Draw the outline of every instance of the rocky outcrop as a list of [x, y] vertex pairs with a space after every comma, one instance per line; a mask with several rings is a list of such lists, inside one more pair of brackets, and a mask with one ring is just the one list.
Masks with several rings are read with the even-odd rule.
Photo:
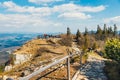
[[31, 58], [32, 55], [30, 54], [13, 54], [15, 55], [15, 59], [14, 63], [15, 65], [23, 63], [27, 61]]
[[14, 67], [12, 65], [8, 65], [4, 67], [6, 68], [3, 70], [8, 71], [10, 70]]
[[3, 70], [8, 71], [15, 67], [16, 65], [21, 64], [29, 60], [30, 60], [30, 59], [32, 55], [30, 54], [13, 54], [14, 58], [14, 65], [10, 64], [9, 63], [6, 67], [5, 65], [5, 69]]

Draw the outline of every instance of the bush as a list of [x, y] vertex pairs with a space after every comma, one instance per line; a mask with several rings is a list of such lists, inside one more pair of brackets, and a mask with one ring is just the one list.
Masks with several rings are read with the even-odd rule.
[[48, 48], [44, 47], [42, 47], [36, 51], [38, 52], [32, 56], [36, 57], [41, 56], [43, 52], [49, 52]]
[[0, 65], [0, 72], [1, 74], [4, 70], [5, 66], [4, 65]]
[[10, 64], [14, 65], [14, 62], [16, 58], [15, 59], [15, 55], [11, 54], [10, 55]]
[[104, 70], [107, 75], [108, 80], [120, 80], [120, 63], [119, 63], [115, 61], [108, 61], [105, 63], [106, 67], [105, 65]]
[[120, 40], [118, 39], [111, 39], [106, 41], [105, 50], [106, 57], [120, 62]]
[[57, 42], [63, 46], [72, 46], [72, 37], [70, 36], [66, 36], [64, 37], [60, 40]]

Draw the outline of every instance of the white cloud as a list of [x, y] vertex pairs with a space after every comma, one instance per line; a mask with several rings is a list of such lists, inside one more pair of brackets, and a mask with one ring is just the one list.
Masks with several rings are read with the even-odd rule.
[[107, 18], [103, 20], [105, 23], [120, 23], [120, 16], [114, 16], [116, 17]]
[[75, 11], [80, 12], [99, 12], [105, 10], [105, 6], [101, 5], [96, 7], [86, 6], [81, 6], [71, 3], [67, 4], [65, 4], [57, 6], [54, 6], [53, 9], [55, 11], [68, 12], [66, 11], [73, 12], [77, 12]]
[[[0, 27], [1, 31], [3, 28], [1, 27], [4, 27], [4, 29], [9, 28], [8, 30], [11, 29], [15, 29], [19, 30], [26, 29], [33, 31], [35, 28], [36, 30], [34, 31], [37, 31], [38, 32], [40, 28], [42, 29], [46, 29], [50, 30], [51, 28], [54, 29], [51, 27], [55, 27], [58, 26], [63, 28], [63, 23], [65, 27], [66, 23], [67, 24], [64, 20], [64, 18], [67, 19], [88, 19], [92, 17], [90, 14], [91, 13], [99, 12], [104, 10], [106, 7], [102, 5], [94, 7], [90, 6], [82, 6], [72, 3], [63, 4], [59, 5], [53, 5], [53, 7], [49, 7], [37, 6], [38, 7], [32, 6], [22, 6], [18, 5], [15, 3], [11, 1], [8, 1], [0, 3], [0, 7], [3, 8], [4, 8], [5, 11], [8, 12], [7, 14], [0, 14]], [[39, 0], [39, 1], [43, 1], [45, 4], [45, 2], [48, 3], [51, 1], [52, 2], [53, 0]], [[63, 1], [61, 0], [55, 0], [53, 1]], [[9, 12], [15, 12], [10, 14], [9, 14]], [[62, 21], [61, 20], [56, 20], [58, 19], [62, 19]], [[59, 28], [57, 27], [58, 32], [59, 30]], [[30, 1], [34, 1], [36, 0], [32, 0]], [[61, 22], [59, 22], [57, 21], [61, 21]], [[54, 20], [53, 18], [54, 16]]]
[[54, 2], [63, 1], [61, 0], [28, 0], [29, 2], [37, 4], [49, 3]]
[[11, 1], [6, 1], [8, 2], [5, 2], [1, 5], [5, 7], [6, 7], [8, 11], [23, 12], [27, 12], [34, 13], [39, 12], [37, 13], [43, 12], [43, 13], [58, 12], [99, 12], [104, 10], [105, 8], [105, 6], [101, 5], [96, 7], [86, 6], [80, 6], [72, 3], [64, 4], [52, 7], [53, 8], [47, 7], [40, 7], [28, 6], [24, 6], [24, 7], [16, 5], [16, 4]]
[[[101, 5], [101, 6], [94, 7], [88, 6], [81, 6], [71, 3], [65, 4], [54, 6], [50, 8], [51, 7], [41, 7], [27, 6], [22, 6], [24, 7], [20, 6], [17, 5], [11, 1], [6, 1], [8, 2], [5, 2], [1, 5], [6, 8], [7, 8], [8, 11], [18, 12], [23, 13], [27, 13], [25, 12], [30, 13], [32, 13], [32, 15], [46, 16], [50, 16], [52, 14], [58, 13], [58, 17], [70, 18], [85, 19], [91, 18], [91, 15], [88, 14], [87, 16], [85, 13], [86, 12], [99, 12], [105, 9], [105, 6]], [[51, 0], [45, 0], [42, 2], [46, 2]], [[33, 1], [35, 0], [30, 0]]]
[[72, 18], [77, 19], [75, 18], [80, 19], [87, 19], [92, 17], [89, 15], [87, 15], [83, 13], [78, 13], [72, 12], [70, 13], [64, 13], [59, 15], [58, 17], [61, 18], [59, 17], [68, 18]]
[[6, 8], [7, 11], [15, 12], [24, 13], [28, 12], [29, 13], [36, 13], [34, 14], [39, 13], [39, 15], [44, 16], [50, 15], [51, 13], [51, 11], [49, 7], [41, 7], [43, 8], [39, 7], [37, 8], [33, 6], [24, 6], [24, 7], [16, 5], [16, 4], [11, 1], [7, 1], [0, 4], [5, 8]]
[[23, 30], [24, 32], [24, 29], [28, 29], [28, 31], [35, 32], [33, 31], [34, 29], [37, 33], [40, 29], [41, 32], [41, 29], [46, 29], [46, 27], [50, 26], [54, 27], [58, 27], [59, 25], [59, 27], [63, 25], [62, 24], [58, 22], [56, 22], [56, 23], [50, 20], [42, 18], [39, 16], [21, 14], [0, 14], [0, 29], [4, 29], [9, 31], [11, 29], [15, 29], [19, 31], [19, 30]]

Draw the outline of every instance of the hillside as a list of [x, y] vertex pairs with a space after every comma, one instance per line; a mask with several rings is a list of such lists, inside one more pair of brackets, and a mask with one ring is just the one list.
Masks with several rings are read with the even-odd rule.
[[67, 55], [66, 49], [69, 47], [62, 46], [59, 44], [58, 43], [59, 38], [50, 38], [48, 39], [34, 39], [25, 43], [24, 45], [17, 49], [13, 52], [13, 58], [14, 56], [13, 64], [10, 64], [6, 66], [5, 70], [7, 70], [2, 74], [6, 75], [3, 77], [9, 76], [10, 78], [10, 75], [13, 79], [13, 77], [17, 78], [24, 75], [25, 76], [33, 72], [34, 71], [35, 71], [41, 67], [42, 67], [62, 57], [66, 55]]

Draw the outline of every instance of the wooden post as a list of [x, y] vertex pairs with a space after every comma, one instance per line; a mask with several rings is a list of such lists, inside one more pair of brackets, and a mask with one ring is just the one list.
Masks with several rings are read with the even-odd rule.
[[82, 63], [82, 57], [84, 54], [84, 52], [81, 52], [80, 57], [80, 67]]
[[[68, 80], [70, 80], [70, 58], [69, 56], [67, 59], [67, 74]], [[70, 56], [70, 53], [68, 51], [68, 55]]]
[[80, 55], [80, 67], [82, 63], [82, 52]]

